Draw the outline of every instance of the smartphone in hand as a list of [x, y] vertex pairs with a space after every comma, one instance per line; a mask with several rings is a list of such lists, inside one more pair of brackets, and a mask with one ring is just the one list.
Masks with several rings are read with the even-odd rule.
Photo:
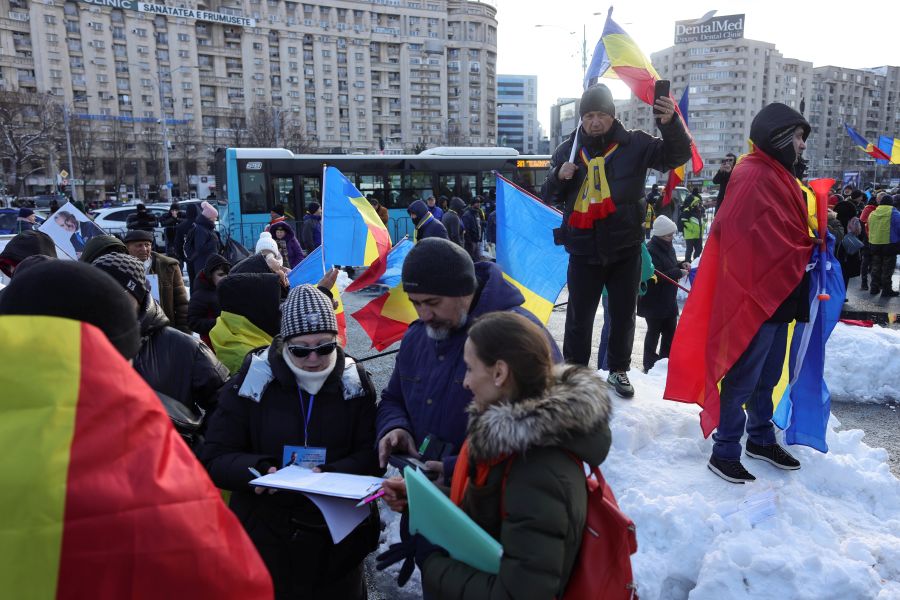
[[427, 469], [424, 462], [414, 457], [407, 455], [399, 455], [393, 454], [388, 457], [389, 464], [399, 469], [402, 474], [405, 467], [410, 466], [420, 471], [424, 474], [431, 480], [435, 480], [439, 474]]
[[[660, 79], [655, 82], [654, 87], [654, 105], [657, 99], [661, 97], [668, 97], [670, 94], [670, 80]], [[653, 111], [655, 115], [656, 114], [662, 114], [654, 107]]]

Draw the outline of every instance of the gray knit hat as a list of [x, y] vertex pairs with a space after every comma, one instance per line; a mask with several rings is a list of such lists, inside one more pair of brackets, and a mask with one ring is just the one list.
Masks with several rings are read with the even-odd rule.
[[290, 290], [287, 298], [282, 306], [282, 313], [280, 334], [285, 341], [295, 336], [320, 333], [338, 333], [336, 317], [331, 300], [315, 287], [309, 284], [303, 284]]
[[474, 294], [477, 284], [473, 260], [459, 245], [442, 238], [427, 238], [417, 243], [405, 258], [402, 267], [401, 280], [405, 292], [453, 297], [459, 297]]
[[138, 301], [139, 305], [143, 307], [148, 291], [148, 287], [143, 263], [138, 259], [126, 254], [112, 253], [98, 257], [92, 264], [109, 274], [118, 282]]

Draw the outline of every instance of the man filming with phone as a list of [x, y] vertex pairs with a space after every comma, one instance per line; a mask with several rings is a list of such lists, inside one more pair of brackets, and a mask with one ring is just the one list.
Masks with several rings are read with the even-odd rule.
[[717, 195], [716, 206], [716, 213], [720, 209], [732, 171], [736, 163], [736, 156], [732, 153], [728, 153], [723, 160], [719, 169], [713, 179], [713, 184], [719, 186]]
[[691, 156], [690, 140], [669, 93], [668, 81], [660, 80], [655, 89], [654, 113], [662, 139], [639, 130], [627, 130], [615, 117], [615, 105], [610, 90], [601, 83], [585, 90], [580, 103], [581, 125], [554, 152], [549, 172], [542, 189], [546, 204], [564, 206], [563, 226], [555, 232], [555, 242], [565, 247], [570, 256], [567, 279], [569, 295], [565, 327], [563, 355], [567, 362], [587, 365], [591, 355], [593, 325], [602, 290], [607, 287], [611, 325], [608, 359], [610, 371], [608, 381], [623, 398], [633, 397], [634, 390], [628, 379], [635, 325], [635, 313], [640, 275], [645, 208], [642, 201], [647, 169], [666, 171], [685, 163]]

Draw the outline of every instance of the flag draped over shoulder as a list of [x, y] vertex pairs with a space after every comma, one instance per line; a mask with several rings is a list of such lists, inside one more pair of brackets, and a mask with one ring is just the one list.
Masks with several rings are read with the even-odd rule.
[[878, 160], [879, 164], [900, 164], [900, 138], [894, 138], [887, 136], [880, 136], [879, 139], [878, 148], [890, 158]]
[[539, 318], [543, 323], [547, 323], [555, 303], [567, 279], [568, 256], [563, 246], [556, 246], [553, 242], [553, 229], [561, 226], [562, 214], [516, 186], [496, 173], [496, 220], [497, 226], [496, 259], [506, 279], [516, 286], [526, 298], [522, 306]]
[[[674, 188], [681, 184], [685, 179], [686, 165], [682, 165], [670, 170], [662, 198], [661, 205], [666, 207], [671, 201], [672, 195]], [[685, 87], [682, 96], [678, 106], [686, 128], [688, 127], [689, 101], [689, 87]]]
[[[293, 269], [288, 273], [287, 277], [291, 288], [304, 284], [316, 285], [325, 275], [326, 271], [331, 270], [332, 265], [326, 265], [323, 261], [323, 244], [316, 248]], [[338, 329], [338, 341], [342, 347], [347, 344], [346, 331], [346, 318], [344, 307], [338, 287], [334, 285], [330, 290], [333, 298], [338, 302], [335, 313]]]
[[369, 266], [379, 257], [385, 256], [391, 247], [391, 239], [386, 227], [374, 209], [359, 190], [336, 167], [327, 167], [324, 172], [322, 212], [322, 244], [325, 254], [325, 263], [329, 265], [358, 266]]
[[272, 581], [255, 548], [195, 457], [175, 431], [155, 394], [95, 327], [67, 319], [29, 316], [0, 316], [1, 389], [5, 398], [0, 413], [0, 433], [6, 453], [0, 468], [5, 493], [0, 494], [0, 585], [9, 598], [182, 598], [211, 599], [273, 598]]
[[877, 146], [870, 143], [856, 131], [856, 130], [845, 123], [845, 127], [848, 134], [852, 141], [864, 152], [873, 158], [884, 160], [890, 160], [890, 155], [887, 154]]
[[798, 285], [805, 271], [812, 249], [806, 199], [795, 178], [775, 160], [758, 151], [745, 156], [734, 169], [729, 184], [729, 195], [739, 201], [724, 204], [713, 224], [692, 288], [676, 331], [670, 355], [664, 398], [702, 405], [701, 426], [706, 437], [719, 425], [719, 382], [744, 351], [759, 328]]
[[[652, 106], [654, 102], [654, 84], [660, 78], [650, 61], [633, 40], [612, 18], [612, 7], [610, 7], [602, 35], [595, 47], [592, 59], [584, 78], [584, 89], [588, 88], [592, 80], [602, 77], [616, 78], [622, 80], [640, 100]], [[692, 168], [696, 175], [703, 169], [703, 161], [687, 126], [686, 113], [679, 110], [685, 123], [685, 130], [691, 138]]]

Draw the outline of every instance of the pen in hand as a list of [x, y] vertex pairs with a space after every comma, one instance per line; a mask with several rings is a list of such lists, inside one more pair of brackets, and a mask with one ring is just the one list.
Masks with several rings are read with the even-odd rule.
[[385, 495], [385, 489], [380, 489], [379, 491], [373, 494], [362, 499], [355, 507], [361, 507], [372, 502]]

